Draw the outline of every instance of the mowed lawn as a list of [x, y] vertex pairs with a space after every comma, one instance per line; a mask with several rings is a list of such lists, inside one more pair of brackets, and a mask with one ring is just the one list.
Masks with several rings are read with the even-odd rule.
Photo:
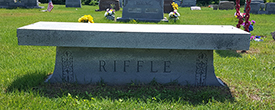
[[[55, 6], [52, 12], [41, 12], [46, 9], [24, 9], [20, 8], [14, 9], [0, 9], [0, 109], [79, 109], [129, 109], [133, 110], [142, 109], [240, 109], [275, 109], [275, 41], [272, 39], [271, 32], [275, 31], [275, 14], [269, 15], [261, 15], [251, 14], [250, 20], [255, 20], [254, 30], [250, 34], [261, 36], [264, 41], [260, 42], [251, 41], [249, 50], [245, 53], [233, 50], [222, 50], [214, 51], [214, 60], [215, 72], [218, 77], [228, 85], [225, 87], [205, 87], [179, 86], [173, 82], [170, 84], [160, 84], [154, 80], [149, 84], [146, 85], [130, 84], [126, 86], [118, 86], [112, 87], [100, 82], [96, 85], [58, 84], [45, 84], [44, 81], [54, 70], [55, 56], [55, 47], [37, 46], [18, 46], [16, 29], [39, 21], [64, 22], [76, 22], [82, 16], [88, 14], [94, 16], [94, 23], [123, 23], [108, 20], [104, 18], [104, 11], [96, 12], [97, 6], [82, 6], [82, 8], [66, 8], [65, 5], [53, 5]], [[235, 10], [213, 10], [212, 8], [204, 7], [200, 10], [192, 11], [188, 8], [179, 7], [178, 11], [181, 15], [179, 20], [175, 22], [170, 22], [150, 23], [131, 21], [127, 23], [145, 24], [204, 25], [236, 25], [238, 21], [234, 16]], [[116, 11], [116, 17], [122, 17], [122, 11]], [[47, 4], [42, 4], [40, 6], [47, 6]], [[168, 14], [163, 15], [168, 18]], [[105, 27], [108, 28], [116, 28], [114, 27]]]

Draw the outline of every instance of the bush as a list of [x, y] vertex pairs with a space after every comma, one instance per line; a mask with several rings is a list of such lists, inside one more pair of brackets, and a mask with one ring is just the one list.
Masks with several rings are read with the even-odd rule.
[[94, 5], [92, 6], [98, 5], [99, 0], [82, 0], [82, 5]]
[[[219, 1], [223, 1], [221, 0], [197, 0], [197, 5], [200, 6], [207, 6], [211, 4], [219, 4]], [[240, 0], [240, 4], [241, 6], [244, 5], [246, 0]], [[228, 1], [233, 1], [236, 5], [236, 0], [225, 0]]]
[[[65, 5], [65, 0], [52, 0], [53, 4], [60, 4]], [[38, 0], [42, 3], [48, 3], [50, 1], [48, 0]]]

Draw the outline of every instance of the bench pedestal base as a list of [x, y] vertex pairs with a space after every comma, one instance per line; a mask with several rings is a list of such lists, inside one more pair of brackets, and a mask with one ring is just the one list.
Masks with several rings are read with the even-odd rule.
[[77, 47], [57, 47], [56, 52], [56, 60], [54, 73], [44, 82], [55, 83], [61, 83], [65, 82], [83, 84], [95, 84], [102, 81], [108, 85], [125, 85], [129, 83], [142, 84], [147, 84], [153, 80], [153, 79], [159, 83], [165, 84], [166, 83], [175, 82], [181, 85], [210, 86], [224, 86], [224, 84], [215, 76], [213, 62], [213, 50], [187, 50], [165, 49], [137, 49], [115, 48], [99, 48]]

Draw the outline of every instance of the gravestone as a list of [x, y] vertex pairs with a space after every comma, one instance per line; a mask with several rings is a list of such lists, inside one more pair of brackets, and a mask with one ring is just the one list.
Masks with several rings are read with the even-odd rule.
[[235, 8], [234, 3], [233, 1], [220, 1], [219, 4], [219, 10], [233, 10]]
[[251, 4], [253, 2], [264, 3], [264, 0], [251, 0]]
[[105, 10], [109, 8], [110, 9], [111, 8], [116, 10], [116, 11], [120, 10], [119, 0], [99, 0], [99, 9], [95, 11], [107, 11]]
[[259, 13], [261, 3], [259, 2], [251, 2], [250, 4], [251, 10], [250, 8], [250, 13], [254, 14], [258, 14], [258, 11]]
[[174, 0], [172, 1], [178, 4], [178, 6], [181, 6], [181, 0]]
[[273, 32], [271, 32], [272, 37], [275, 41], [275, 31]]
[[173, 3], [173, 0], [164, 0], [164, 13], [169, 13], [173, 11], [173, 8], [171, 4]]
[[122, 17], [118, 17], [117, 20], [118, 21], [129, 21], [133, 19], [135, 20], [147, 22], [153, 22], [166, 21], [163, 19], [164, 13], [164, 0], [125, 0], [124, 3], [122, 15]]
[[182, 2], [180, 6], [183, 7], [187, 7], [196, 6], [196, 0], [182, 0]]
[[57, 46], [56, 51], [56, 55], [55, 68], [53, 74], [45, 81], [51, 83], [61, 83], [66, 82], [84, 84], [95, 84], [102, 81], [108, 85], [125, 85], [132, 82], [136, 84], [147, 84], [154, 79], [158, 82], [163, 84], [172, 82], [176, 82], [181, 85], [208, 86], [224, 86], [223, 82], [215, 76], [213, 61], [213, 50], [248, 50], [250, 41], [251, 34], [232, 26], [220, 25], [167, 25], [145, 24], [116, 24], [96, 23], [92, 24], [84, 23], [46, 22], [39, 22], [37, 23], [22, 27], [17, 29], [18, 45], [24, 45], [47, 46]]
[[40, 7], [38, 4], [38, 0], [23, 0], [19, 1], [9, 0], [0, 0], [0, 8], [14, 8], [18, 7], [29, 8], [43, 8], [45, 7]]
[[119, 6], [122, 7], [123, 5], [123, 0], [119, 0]]
[[213, 5], [213, 10], [217, 10], [219, 7], [219, 5]]
[[0, 0], [0, 8], [7, 8], [8, 6], [9, 0]]
[[266, 3], [266, 5], [265, 12], [266, 10], [268, 14], [275, 14], [275, 3]]
[[67, 7], [77, 7], [81, 8], [81, 0], [66, 0], [66, 4], [65, 2], [66, 6]]
[[[263, 7], [264, 3], [264, 0], [251, 0], [250, 7], [251, 7], [250, 12], [251, 13], [252, 12], [254, 14], [265, 14], [266, 12], [262, 10], [261, 10], [258, 9], [261, 9], [259, 8]], [[246, 5], [247, 5], [245, 1], [244, 9], [244, 13], [246, 13]], [[260, 6], [257, 5], [260, 4]], [[257, 11], [255, 10], [259, 10]]]
[[201, 7], [197, 6], [192, 6], [191, 5], [190, 10], [201, 10]]

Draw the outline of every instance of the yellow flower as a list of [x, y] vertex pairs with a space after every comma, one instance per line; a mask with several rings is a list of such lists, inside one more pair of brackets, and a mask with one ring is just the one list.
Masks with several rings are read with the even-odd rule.
[[94, 23], [93, 18], [91, 15], [85, 15], [78, 19], [79, 22], [87, 22]]
[[178, 4], [174, 2], [171, 4], [174, 10], [178, 10]]

